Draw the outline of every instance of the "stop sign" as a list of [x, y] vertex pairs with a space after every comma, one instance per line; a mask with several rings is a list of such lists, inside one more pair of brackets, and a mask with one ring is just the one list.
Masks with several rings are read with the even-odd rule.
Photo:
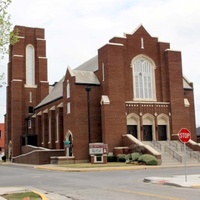
[[191, 136], [190, 131], [186, 128], [181, 128], [179, 132], [178, 133], [179, 140], [183, 143], [186, 143], [190, 140]]

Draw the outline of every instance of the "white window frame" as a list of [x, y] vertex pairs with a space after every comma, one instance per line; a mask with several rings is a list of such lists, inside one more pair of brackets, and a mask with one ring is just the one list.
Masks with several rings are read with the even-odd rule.
[[59, 114], [57, 111], [56, 116], [56, 142], [60, 141], [59, 140]]
[[67, 82], [67, 89], [66, 87], [67, 93], [67, 98], [70, 98], [70, 84], [68, 80]]
[[34, 45], [28, 44], [26, 47], [26, 85], [29, 86], [35, 86], [35, 50], [33, 46]]
[[49, 131], [48, 129], [49, 133], [49, 136], [48, 134], [49, 139], [48, 144], [52, 143], [51, 142], [51, 134], [52, 136], [51, 129], [51, 116], [49, 116], [48, 121], [48, 125]]
[[71, 103], [69, 102], [67, 102], [67, 114], [70, 114], [71, 112]]
[[31, 129], [32, 126], [31, 119], [28, 119], [28, 129]]
[[139, 55], [133, 59], [131, 64], [133, 75], [133, 91], [134, 97], [132, 98], [136, 101], [156, 101], [156, 97], [155, 80], [155, 64], [152, 59], [149, 58], [143, 55]]

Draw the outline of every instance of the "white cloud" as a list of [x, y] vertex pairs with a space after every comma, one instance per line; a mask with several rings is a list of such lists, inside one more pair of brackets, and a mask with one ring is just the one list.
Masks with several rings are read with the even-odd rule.
[[65, 73], [67, 66], [75, 67], [97, 54], [97, 50], [106, 43], [114, 36], [122, 36], [124, 32], [129, 33], [133, 32], [142, 23], [151, 36], [158, 37], [159, 41], [169, 42], [172, 49], [179, 50], [182, 52], [183, 70], [184, 75], [194, 83], [197, 121], [200, 125], [200, 93], [198, 89], [200, 85], [200, 70], [198, 70], [200, 43], [199, 37], [200, 33], [200, 4], [199, 0], [145, 0], [141, 1], [137, 0], [50, 0], [36, 0], [32, 1], [22, 0], [13, 0], [9, 8], [13, 25], [19, 25], [45, 28], [47, 47], [47, 53], [49, 73], [49, 80], [51, 83], [60, 79]]

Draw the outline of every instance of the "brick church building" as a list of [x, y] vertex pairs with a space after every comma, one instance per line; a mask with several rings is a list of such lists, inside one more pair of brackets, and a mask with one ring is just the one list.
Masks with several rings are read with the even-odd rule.
[[[38, 148], [56, 152], [57, 149], [60, 154], [69, 156], [76, 162], [83, 162], [88, 160], [89, 150], [89, 143], [102, 143], [107, 145], [109, 153], [113, 153], [115, 148], [123, 146], [122, 135], [130, 134], [140, 141], [167, 140], [172, 140], [182, 127], [188, 128], [191, 133], [191, 139], [196, 141], [196, 134], [193, 89], [193, 84], [186, 79], [182, 74], [181, 51], [170, 50], [170, 44], [165, 42], [159, 42], [157, 38], [150, 35], [141, 24], [132, 34], [126, 34], [122, 37], [114, 37], [106, 44], [98, 49], [97, 55], [74, 69], [68, 67], [63, 77], [52, 85], [48, 83], [47, 72], [46, 44], [44, 29], [16, 26], [19, 31], [19, 42], [10, 47], [10, 53], [8, 67], [7, 106], [7, 112], [5, 117], [6, 125], [6, 152], [8, 157], [18, 158], [28, 152], [23, 150], [25, 146], [34, 146]], [[70, 141], [70, 147], [63, 153], [64, 141]]]

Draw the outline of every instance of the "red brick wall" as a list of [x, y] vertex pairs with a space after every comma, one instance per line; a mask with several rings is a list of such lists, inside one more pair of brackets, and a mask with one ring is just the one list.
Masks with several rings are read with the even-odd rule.
[[0, 138], [0, 149], [1, 147], [0, 153], [3, 152], [4, 152], [4, 143], [5, 141], [4, 140], [5, 132], [4, 129], [5, 131], [4, 127], [4, 123], [0, 123], [0, 129], [1, 133]]
[[[46, 47], [46, 42], [44, 38], [44, 29], [36, 28], [32, 28], [20, 26], [15, 26], [19, 31], [19, 42], [10, 47], [10, 62], [8, 65], [8, 76], [7, 99], [7, 106], [6, 125], [7, 129], [6, 131], [8, 136], [6, 140], [6, 144], [7, 148], [10, 140], [11, 140], [13, 145], [12, 153], [14, 157], [21, 153], [21, 136], [27, 134], [27, 124], [26, 119], [29, 115], [28, 110], [29, 106], [35, 107], [48, 93], [47, 70]], [[25, 87], [26, 81], [26, 46], [29, 44], [33, 45], [35, 50], [35, 83], [37, 87]], [[32, 94], [32, 101], [30, 101], [30, 91]]]
[[[169, 115], [170, 125], [170, 134], [176, 134], [183, 126], [191, 131], [192, 135], [192, 139], [196, 139], [193, 90], [184, 90], [183, 86], [181, 58], [181, 53], [177, 51], [166, 50], [170, 48], [170, 43], [158, 42], [158, 38], [151, 37], [147, 31], [142, 26], [132, 34], [126, 34], [123, 38], [115, 37], [110, 40], [110, 44], [106, 44], [98, 50], [98, 59], [99, 69], [95, 73], [102, 85], [98, 86], [91, 86], [90, 97], [90, 128], [91, 132], [90, 139], [91, 142], [103, 142], [108, 144], [108, 151], [112, 152], [115, 147], [122, 146], [122, 135], [127, 133], [127, 114], [134, 113], [140, 117], [140, 122], [142, 122], [142, 117], [139, 113], [152, 115], [155, 121], [156, 127], [156, 117], [155, 113]], [[24, 122], [28, 115], [28, 106], [36, 106], [48, 93], [47, 71], [46, 46], [46, 42], [44, 38], [44, 29], [19, 27], [20, 31], [20, 42], [11, 47], [10, 62], [8, 66], [8, 77], [7, 102], [6, 131], [8, 136], [7, 143], [11, 139], [13, 142], [13, 156], [20, 155], [20, 136], [26, 133], [27, 128]], [[35, 131], [38, 136], [38, 145], [47, 148], [63, 148], [63, 141], [68, 133], [72, 133], [73, 149], [73, 155], [78, 161], [88, 160], [89, 156], [88, 137], [87, 93], [85, 90], [86, 85], [79, 85], [75, 84], [75, 77], [67, 70], [63, 85], [63, 97], [37, 109], [35, 121]], [[155, 79], [156, 97], [155, 102], [164, 102], [165, 106], [156, 107], [156, 105], [150, 102], [148, 106], [143, 106], [140, 101], [138, 107], [126, 107], [126, 101], [134, 101], [134, 93], [132, 61], [137, 55], [142, 55], [152, 60], [155, 65]], [[37, 88], [25, 88], [25, 48], [27, 44], [31, 44], [35, 47], [36, 53], [36, 73], [35, 77]], [[56, 136], [56, 114], [59, 113], [59, 140], [55, 144]], [[109, 105], [100, 105], [101, 95], [107, 95], [110, 101]], [[68, 80], [70, 84], [70, 98], [67, 98], [66, 89]], [[50, 143], [49, 136], [49, 116], [51, 116], [51, 131], [52, 135]], [[184, 98], [188, 99], [190, 103], [190, 107], [184, 107]], [[71, 102], [71, 112], [67, 114], [67, 103]], [[29, 93], [32, 92], [33, 98], [33, 102], [29, 103]], [[143, 38], [145, 48], [141, 48], [141, 38]], [[104, 65], [104, 76], [105, 80], [103, 80], [102, 67]], [[50, 110], [54, 105], [56, 109]], [[13, 79], [18, 79], [18, 81], [13, 81]], [[62, 103], [62, 107], [57, 107]]]
[[16, 157], [13, 158], [13, 162], [18, 163], [35, 164], [49, 164], [50, 162], [50, 157], [55, 156], [64, 156], [65, 154], [64, 150], [36, 150], [29, 153]]
[[126, 96], [125, 89], [126, 82], [125, 73], [125, 62], [126, 64], [124, 48], [122, 45], [115, 45], [109, 44], [99, 49], [98, 53], [99, 57], [99, 65], [101, 71], [101, 63], [104, 63], [105, 80], [102, 84], [102, 95], [108, 95], [110, 101], [110, 105], [101, 105], [102, 132], [103, 142], [108, 144], [108, 151], [112, 153], [114, 146], [121, 146], [121, 138], [122, 134], [126, 133], [126, 127], [125, 104], [125, 94]]

